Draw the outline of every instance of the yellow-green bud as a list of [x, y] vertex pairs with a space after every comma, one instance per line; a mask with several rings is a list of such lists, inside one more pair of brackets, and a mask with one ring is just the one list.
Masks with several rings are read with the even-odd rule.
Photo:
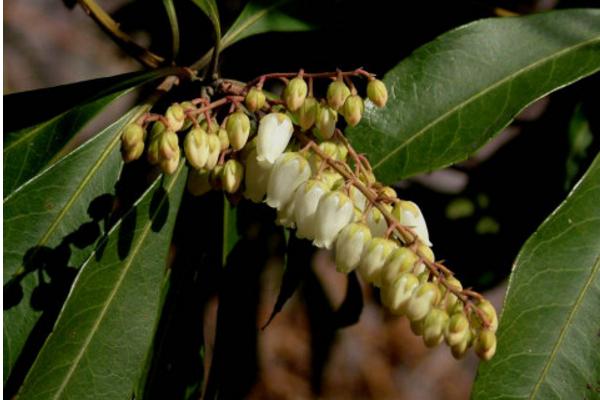
[[413, 293], [408, 303], [406, 311], [407, 317], [412, 321], [417, 321], [425, 318], [435, 304], [436, 305], [439, 301], [440, 295], [440, 291], [437, 285], [432, 282], [425, 282], [420, 285]]
[[475, 312], [472, 317], [473, 326], [476, 328], [486, 328], [492, 331], [492, 332], [496, 332], [498, 325], [498, 320], [495, 308], [487, 299], [482, 299], [478, 301], [477, 307], [482, 313], [486, 318], [488, 326], [483, 326], [478, 315]]
[[399, 247], [392, 252], [386, 262], [382, 271], [382, 281], [383, 285], [391, 285], [401, 273], [410, 272], [415, 264], [418, 260], [418, 256], [411, 250], [405, 247]]
[[184, 140], [184, 149], [187, 160], [194, 169], [202, 169], [206, 164], [209, 156], [208, 135], [202, 128], [194, 128], [188, 132]]
[[[444, 288], [443, 294], [444, 304], [446, 309], [449, 313], [453, 310], [455, 306], [459, 301], [456, 295], [449, 290]], [[455, 288], [460, 291], [462, 290], [462, 285], [460, 281], [453, 276], [445, 277], [447, 285]]]
[[173, 103], [167, 110], [165, 114], [170, 128], [174, 131], [179, 131], [183, 126], [185, 119], [185, 110], [181, 105], [177, 103]]
[[364, 105], [363, 101], [361, 97], [357, 95], [351, 95], [345, 100], [343, 107], [343, 114], [346, 121], [350, 126], [356, 126], [360, 121], [362, 117], [364, 110]]
[[256, 112], [264, 107], [266, 101], [266, 97], [262, 90], [255, 87], [252, 87], [247, 94], [245, 99], [245, 103], [247, 108], [250, 112]]
[[399, 247], [397, 243], [391, 240], [382, 238], [374, 238], [367, 243], [367, 244], [362, 255], [358, 268], [358, 272], [365, 281], [372, 283], [377, 286], [381, 286], [381, 272], [385, 263], [392, 251]]
[[462, 340], [456, 344], [451, 346], [451, 352], [454, 358], [459, 359], [461, 359], [465, 355], [471, 344], [471, 334], [469, 330], [468, 329], [465, 336]]
[[308, 89], [306, 82], [300, 77], [295, 77], [289, 82], [284, 91], [283, 96], [285, 102], [287, 107], [291, 111], [296, 111], [301, 107], [305, 100], [307, 95]]
[[397, 197], [396, 191], [393, 188], [389, 186], [385, 186], [381, 189], [381, 193], [385, 196], [392, 199], [396, 199]]
[[383, 304], [387, 306], [394, 315], [402, 315], [406, 314], [408, 304], [411, 298], [413, 293], [420, 283], [418, 279], [413, 273], [405, 272], [400, 274], [391, 285], [383, 285], [381, 290]]
[[210, 134], [214, 133], [215, 135], [218, 131], [219, 127], [219, 125], [214, 117], [210, 119], [210, 125], [207, 119], [203, 119], [200, 123], [200, 127]]
[[210, 174], [208, 170], [203, 169], [197, 170], [192, 169], [188, 176], [187, 186], [188, 190], [192, 195], [196, 196], [200, 196], [210, 191], [212, 188], [210, 184], [209, 179]]
[[[324, 153], [330, 158], [335, 159], [338, 154], [338, 149], [336, 144], [330, 141], [322, 141], [318, 146], [320, 150]], [[313, 171], [314, 172], [318, 172], [322, 167], [323, 163], [327, 162], [323, 159], [316, 153], [311, 153], [309, 157], [309, 162]]]
[[160, 158], [169, 160], [179, 156], [179, 142], [177, 134], [173, 130], [168, 130], [162, 134], [158, 140], [160, 141], [159, 154]]
[[419, 336], [423, 335], [425, 327], [424, 323], [424, 319], [416, 321], [410, 321], [410, 327], [412, 331], [415, 335]]
[[374, 79], [369, 82], [367, 86], [367, 95], [370, 100], [378, 107], [384, 107], [388, 99], [388, 93], [385, 85], [381, 80]]
[[164, 123], [160, 121], [157, 121], [153, 123], [150, 134], [151, 139], [152, 139], [163, 133], [166, 129]]
[[318, 179], [324, 183], [329, 190], [337, 190], [344, 182], [344, 178], [338, 173], [332, 170], [325, 170], [319, 175]]
[[400, 224], [412, 228], [413, 231], [422, 242], [428, 246], [432, 245], [429, 239], [428, 229], [423, 215], [416, 203], [409, 201], [399, 201], [394, 206], [392, 214]]
[[210, 171], [209, 176], [209, 182], [213, 189], [221, 189], [222, 187], [223, 165], [217, 165]]
[[177, 149], [173, 156], [170, 158], [165, 158], [161, 159], [159, 165], [163, 173], [170, 175], [174, 173], [178, 166], [180, 161], [180, 154], [179, 147], [177, 147]]
[[299, 124], [302, 130], [305, 131], [309, 129], [314, 125], [316, 120], [319, 107], [317, 100], [313, 97], [307, 97], [301, 107], [298, 109], [297, 114]]
[[[418, 244], [417, 251], [422, 255], [424, 260], [431, 262], [435, 262], [435, 256], [433, 252], [430, 247], [429, 247], [424, 244]], [[425, 262], [420, 262], [422, 263], [415, 264], [413, 272], [416, 274], [420, 274], [426, 271], [427, 269]]]
[[216, 165], [218, 161], [221, 149], [221, 142], [216, 134], [212, 133], [207, 135], [207, 142], [209, 151], [208, 152], [208, 157], [205, 166], [206, 169], [212, 170]]
[[374, 237], [384, 237], [388, 227], [387, 222], [384, 216], [379, 209], [375, 208], [376, 207], [371, 207], [368, 211], [366, 215], [366, 222]]
[[343, 143], [339, 142], [337, 142], [338, 152], [337, 159], [340, 161], [345, 162], [348, 154], [348, 148]]
[[125, 148], [122, 149], [122, 157], [124, 162], [126, 163], [139, 159], [143, 153], [144, 147], [144, 143], [145, 142], [141, 141], [136, 143], [131, 147]]
[[227, 149], [230, 145], [228, 134], [226, 129], [220, 128], [217, 133], [221, 144], [221, 149], [222, 151]]
[[444, 339], [444, 330], [448, 322], [449, 318], [448, 314], [444, 310], [437, 308], [433, 308], [425, 318], [424, 320], [423, 339], [427, 347], [432, 347], [438, 345]]
[[[181, 105], [185, 114], [185, 111], [189, 111], [196, 110], [196, 106], [191, 102], [189, 101], [185, 101], [181, 103]], [[182, 130], [186, 130], [191, 127], [193, 123], [191, 119], [188, 118], [184, 120], [184, 123], [181, 129]]]
[[475, 340], [474, 348], [476, 353], [482, 360], [489, 361], [493, 356], [495, 354], [497, 341], [495, 333], [489, 330], [484, 329], [479, 332]]
[[329, 85], [327, 92], [327, 100], [329, 105], [336, 111], [340, 109], [344, 104], [346, 100], [350, 95], [350, 90], [343, 81], [343, 79], [337, 79]]
[[470, 328], [469, 321], [464, 312], [460, 311], [451, 315], [447, 325], [444, 330], [444, 335], [446, 343], [450, 346], [454, 346], [460, 343], [467, 337], [467, 340]]
[[151, 140], [148, 148], [147, 155], [147, 159], [150, 164], [155, 165], [159, 163], [160, 159], [160, 136]]
[[121, 139], [123, 148], [126, 149], [132, 148], [141, 142], [143, 143], [146, 134], [144, 129], [141, 125], [133, 123], [126, 126], [122, 134]]
[[235, 193], [239, 188], [242, 182], [244, 174], [244, 167], [238, 160], [231, 159], [224, 163], [222, 178], [222, 183], [224, 191], [230, 193]]
[[321, 139], [326, 140], [330, 139], [333, 135], [335, 131], [336, 124], [338, 116], [335, 110], [327, 106], [320, 106], [317, 113], [317, 118], [315, 124], [315, 131]]
[[348, 190], [348, 194], [353, 203], [354, 207], [360, 211], [362, 213], [365, 209], [368, 201], [366, 197], [356, 186], [352, 185], [351, 185]]
[[229, 141], [234, 151], [237, 151], [243, 148], [247, 142], [250, 131], [250, 121], [247, 115], [240, 111], [239, 111], [232, 114], [227, 118], [226, 127], [227, 132], [229, 137]]
[[366, 225], [361, 223], [351, 223], [342, 229], [336, 241], [336, 253], [335, 251], [336, 268], [339, 272], [348, 273], [355, 269], [359, 264], [364, 249], [371, 239], [371, 233]]

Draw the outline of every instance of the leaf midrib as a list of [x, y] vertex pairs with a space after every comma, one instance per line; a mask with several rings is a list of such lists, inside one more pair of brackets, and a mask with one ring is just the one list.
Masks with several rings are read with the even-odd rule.
[[242, 22], [237, 30], [227, 32], [223, 38], [223, 46], [226, 47], [230, 45], [235, 42], [236, 36], [240, 34], [240, 32], [255, 24], [259, 20], [265, 15], [273, 9], [279, 6], [281, 2], [269, 7], [264, 9], [255, 14], [247, 19], [245, 24]]
[[[146, 223], [140, 236], [135, 246], [129, 256], [115, 285], [109, 295], [99, 315], [83, 345], [80, 351], [75, 358], [64, 379], [61, 385], [53, 398], [59, 399], [73, 375], [75, 371], [105, 316], [116, 294], [119, 290], [122, 283], [130, 269], [136, 256], [145, 240], [151, 228], [153, 217], [160, 211], [168, 196], [184, 168], [184, 163], [180, 163], [177, 171], [172, 177], [166, 188], [166, 192], [157, 207], [155, 212]], [[111, 233], [120, 226], [118, 225], [113, 228]], [[90, 258], [94, 256], [93, 253]]]
[[574, 304], [574, 305], [569, 314], [567, 319], [562, 327], [558, 338], [554, 345], [547, 361], [534, 387], [529, 399], [533, 399], [537, 394], [543, 382], [547, 375], [549, 370], [555, 359], [559, 349], [571, 324], [571, 322], [582, 303], [585, 295], [600, 268], [600, 255], [598, 255], [595, 263], [590, 274]]
[[[528, 72], [532, 69], [551, 60], [557, 59], [566, 53], [596, 42], [600, 42], [600, 35], [588, 40], [566, 48], [547, 57], [541, 59], [513, 73], [489, 86], [485, 89], [466, 99], [438, 117], [429, 123], [404, 142], [389, 153], [372, 166], [376, 169], [390, 158], [407, 146], [414, 140], [422, 135], [432, 127], [448, 117], [460, 109], [476, 100], [482, 96], [493, 90], [510, 80]], [[599, 66], [594, 72], [600, 70]]]

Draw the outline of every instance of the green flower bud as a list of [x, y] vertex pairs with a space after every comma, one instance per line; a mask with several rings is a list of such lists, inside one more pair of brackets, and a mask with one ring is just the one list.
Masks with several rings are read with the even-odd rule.
[[179, 156], [179, 142], [177, 134], [173, 130], [168, 130], [162, 134], [158, 140], [160, 141], [159, 154], [160, 158], [169, 160]]
[[425, 318], [424, 320], [423, 339], [427, 347], [433, 347], [441, 343], [444, 337], [444, 330], [448, 322], [449, 318], [448, 314], [444, 310], [437, 308], [433, 308]]
[[152, 139], [158, 136], [166, 131], [166, 126], [161, 121], [157, 121], [153, 123], [150, 134], [151, 139]]
[[200, 123], [200, 127], [208, 133], [211, 134], [217, 134], [219, 129], [220, 129], [219, 125], [216, 119], [211, 117], [210, 122], [210, 127], [207, 119], [203, 119]]
[[210, 172], [206, 169], [202, 169], [198, 170], [192, 169], [188, 176], [187, 186], [188, 190], [192, 195], [196, 196], [200, 196], [208, 192], [212, 189], [211, 185], [209, 181]]
[[476, 354], [483, 360], [488, 361], [495, 355], [497, 341], [495, 333], [489, 330], [484, 329], [479, 332], [475, 340], [474, 347]]
[[345, 144], [341, 143], [342, 142], [337, 142], [338, 152], [337, 159], [340, 161], [345, 162], [348, 154], [348, 149]]
[[229, 141], [234, 151], [238, 151], [244, 147], [247, 142], [249, 136], [250, 130], [250, 121], [247, 115], [240, 111], [239, 111], [232, 114], [227, 118], [226, 127], [227, 132], [229, 137]]
[[315, 124], [315, 132], [321, 139], [326, 140], [330, 139], [334, 134], [337, 121], [337, 112], [333, 109], [327, 106], [320, 106], [317, 112], [317, 116]]
[[[433, 252], [430, 247], [429, 247], [424, 244], [419, 244], [417, 248], [418, 252], [422, 255], [424, 260], [431, 262], [435, 262], [435, 257]], [[414, 265], [414, 270], [412, 271], [416, 274], [420, 274], [426, 271], [427, 269], [425, 262], [421, 262]]]
[[451, 347], [451, 353], [455, 359], [459, 359], [463, 358], [472, 343], [472, 334], [470, 330], [469, 330], [461, 341]]
[[388, 93], [385, 85], [381, 80], [374, 79], [369, 82], [367, 86], [367, 95], [370, 101], [374, 103], [378, 107], [384, 107], [388, 99]]
[[231, 159], [224, 163], [222, 178], [222, 183], [224, 191], [230, 193], [235, 193], [239, 188], [242, 182], [244, 174], [244, 167], [238, 160]]
[[474, 328], [485, 328], [491, 330], [492, 332], [496, 332], [498, 325], [498, 320], [495, 308], [487, 299], [482, 299], [478, 301], [477, 307], [482, 313], [486, 318], [486, 320], [489, 325], [484, 327], [481, 322], [479, 317], [474, 314], [472, 320]]
[[353, 95], [348, 97], [344, 103], [343, 108], [343, 114], [346, 121], [350, 126], [356, 126], [360, 121], [362, 117], [364, 110], [364, 105], [363, 101], [361, 97], [357, 95]]
[[381, 286], [381, 272], [385, 263], [392, 251], [399, 247], [397, 243], [391, 240], [382, 238], [373, 238], [366, 246], [362, 255], [358, 268], [358, 272], [365, 281], [372, 283], [377, 286]]
[[122, 134], [121, 139], [123, 148], [126, 149], [132, 148], [139, 143], [144, 141], [146, 134], [145, 130], [142, 126], [138, 124], [133, 123], [126, 126]]
[[255, 112], [263, 108], [266, 102], [266, 97], [262, 90], [255, 87], [252, 87], [247, 94], [245, 99], [245, 103], [247, 108], [250, 112]]
[[392, 284], [401, 273], [413, 271], [412, 270], [415, 264], [418, 260], [418, 256], [411, 250], [405, 247], [399, 247], [392, 252], [386, 262], [382, 271], [382, 282], [383, 286]]
[[181, 105], [177, 103], [173, 103], [166, 111], [165, 116], [167, 119], [170, 129], [174, 131], [178, 131], [182, 129], [185, 119], [185, 110]]
[[413, 293], [408, 303], [406, 311], [407, 317], [412, 321], [417, 321], [425, 318], [435, 304], [439, 303], [440, 291], [437, 285], [432, 282], [425, 282], [420, 285]]
[[286, 87], [283, 94], [283, 98], [286, 104], [287, 108], [291, 111], [296, 111], [301, 107], [305, 100], [307, 95], [308, 89], [306, 82], [300, 77], [296, 77], [291, 80]]
[[[185, 101], [181, 103], [181, 107], [183, 108], [185, 114], [185, 111], [189, 111], [196, 110], [196, 106], [191, 102], [189, 101]], [[182, 127], [181, 130], [186, 130], [190, 128], [191, 127], [193, 123], [191, 119], [187, 118], [186, 118]]]
[[170, 175], [174, 173], [176, 170], [179, 164], [180, 160], [180, 152], [178, 146], [176, 151], [172, 157], [168, 159], [164, 158], [160, 161], [159, 165], [163, 173]]
[[224, 169], [223, 165], [217, 165], [210, 171], [209, 176], [209, 182], [213, 189], [221, 189], [222, 187], [223, 167]]
[[344, 179], [340, 174], [332, 170], [325, 170], [319, 175], [317, 179], [324, 183], [327, 188], [332, 191], [339, 189], [343, 185]]
[[[459, 298], [449, 290], [444, 288], [442, 296], [443, 296], [445, 308], [449, 313], [453, 311], [455, 307], [459, 302]], [[449, 276], [445, 278], [447, 285], [455, 288], [460, 291], [462, 289], [462, 285], [460, 281], [453, 276]]]
[[364, 249], [371, 239], [371, 233], [366, 225], [361, 223], [351, 223], [342, 229], [336, 241], [336, 251], [335, 253], [336, 269], [340, 272], [348, 274], [358, 266]]
[[188, 132], [184, 140], [184, 149], [187, 160], [194, 169], [202, 169], [206, 164], [209, 156], [208, 135], [202, 128], [194, 128]]
[[458, 312], [451, 315], [447, 325], [444, 330], [444, 335], [446, 343], [450, 346], [454, 346], [460, 343], [466, 338], [468, 339], [469, 332], [470, 328], [469, 321], [462, 310]]
[[147, 153], [147, 159], [150, 164], [155, 165], [159, 163], [160, 161], [160, 136], [157, 137], [152, 139], [150, 142]]
[[298, 109], [297, 114], [299, 124], [302, 130], [305, 131], [309, 129], [314, 125], [316, 120], [319, 107], [320, 107], [317, 101], [314, 97], [307, 97], [301, 107]]
[[212, 170], [216, 165], [218, 161], [221, 149], [221, 142], [216, 134], [212, 133], [207, 135], [208, 153], [207, 162], [206, 160], [205, 168]]
[[425, 327], [424, 321], [426, 320], [422, 319], [421, 320], [415, 321], [410, 321], [410, 326], [411, 330], [415, 335], [419, 336], [423, 335]]
[[396, 191], [391, 187], [387, 186], [385, 186], [381, 189], [381, 193], [385, 196], [392, 199], [396, 199], [397, 197]]
[[143, 153], [144, 147], [144, 143], [145, 142], [141, 141], [136, 143], [131, 147], [125, 148], [122, 149], [122, 157], [124, 162], [126, 163], [139, 159]]
[[220, 128], [217, 134], [221, 144], [221, 151], [226, 150], [230, 145], [227, 129]]
[[[336, 144], [330, 141], [325, 141], [318, 145], [319, 149], [324, 153], [330, 158], [335, 159], [338, 154], [338, 149]], [[326, 161], [320, 157], [317, 153], [311, 153], [309, 157], [309, 162], [313, 171], [314, 172], [318, 172]]]
[[350, 95], [350, 91], [342, 79], [337, 79], [329, 85], [327, 92], [327, 101], [330, 106], [336, 111], [340, 109], [344, 104], [346, 100]]
[[391, 285], [383, 285], [381, 293], [382, 295], [382, 303], [388, 307], [393, 314], [398, 315], [405, 315], [407, 310], [408, 303], [419, 284], [418, 278], [413, 273], [405, 272], [400, 274]]

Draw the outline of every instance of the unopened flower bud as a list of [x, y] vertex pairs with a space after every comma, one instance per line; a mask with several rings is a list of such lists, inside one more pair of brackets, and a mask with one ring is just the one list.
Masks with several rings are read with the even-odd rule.
[[272, 167], [270, 164], [262, 164], [257, 161], [256, 149], [251, 151], [246, 160], [245, 177], [245, 187], [244, 196], [252, 201], [256, 203], [262, 202], [266, 193], [270, 174]]
[[413, 273], [405, 272], [400, 274], [393, 282], [391, 285], [382, 285], [382, 303], [387, 306], [394, 315], [405, 315], [407, 311], [407, 307], [413, 293], [419, 285], [419, 280]]
[[385, 85], [381, 80], [374, 79], [369, 82], [367, 86], [367, 95], [370, 100], [378, 107], [384, 107], [388, 99], [388, 93]]
[[423, 339], [427, 347], [432, 347], [441, 343], [444, 337], [444, 330], [448, 322], [449, 317], [445, 310], [437, 308], [433, 308], [427, 315], [424, 320]]
[[244, 167], [238, 160], [231, 159], [224, 163], [222, 178], [222, 182], [223, 190], [228, 193], [235, 193], [239, 188], [242, 182], [244, 174]]
[[350, 95], [350, 91], [346, 84], [344, 83], [343, 79], [337, 79], [329, 85], [327, 92], [327, 100], [329, 105], [336, 111], [340, 109], [344, 104], [346, 100]]
[[215, 133], [211, 133], [207, 135], [207, 141], [209, 152], [208, 150], [208, 155], [205, 167], [210, 170], [214, 168], [218, 162], [221, 149], [221, 143], [218, 137]]
[[211, 118], [209, 119], [203, 119], [200, 124], [200, 127], [208, 133], [208, 134], [217, 133], [220, 127], [215, 118]]
[[470, 325], [468, 319], [462, 310], [458, 312], [451, 315], [447, 325], [444, 331], [444, 335], [446, 343], [450, 346], [455, 346], [462, 342], [469, 335]]
[[229, 148], [230, 144], [227, 130], [220, 127], [217, 133], [221, 146], [221, 151], [223, 151]]
[[209, 173], [209, 182], [213, 189], [221, 189], [222, 187], [223, 169], [223, 165], [216, 165]]
[[[449, 313], [453, 311], [455, 306], [459, 301], [458, 297], [445, 287], [442, 294], [444, 300], [444, 304], [445, 308]], [[445, 279], [447, 285], [454, 288], [459, 291], [463, 290], [462, 289], [462, 285], [460, 281], [453, 276], [446, 276]]]
[[302, 105], [305, 100], [307, 95], [308, 89], [307, 85], [303, 78], [299, 77], [294, 77], [288, 84], [285, 89], [283, 94], [283, 98], [286, 104], [287, 108], [291, 111], [295, 111], [299, 109]]
[[424, 282], [415, 291], [411, 297], [407, 306], [406, 313], [408, 318], [412, 321], [417, 321], [425, 318], [435, 304], [439, 301], [440, 295], [440, 291], [437, 285], [431, 282]]
[[381, 190], [381, 194], [391, 199], [396, 199], [397, 197], [396, 191], [391, 187], [389, 186], [384, 186]]
[[362, 212], [364, 212], [365, 209], [368, 201], [365, 195], [357, 188], [353, 185], [349, 187], [349, 196], [353, 203], [356, 208]]
[[264, 107], [266, 101], [266, 97], [262, 90], [255, 87], [252, 87], [248, 92], [245, 99], [245, 103], [247, 108], [250, 112], [256, 112]]
[[301, 107], [298, 109], [297, 114], [299, 124], [302, 130], [305, 131], [309, 129], [314, 125], [316, 120], [319, 107], [317, 100], [313, 97], [307, 97]]
[[[319, 149], [330, 159], [335, 159], [338, 154], [338, 149], [336, 144], [330, 141], [325, 141], [318, 144]], [[310, 164], [313, 171], [315, 172], [322, 171], [323, 163], [327, 163], [321, 156], [316, 153], [311, 153], [309, 159]]]
[[361, 97], [357, 95], [351, 95], [345, 100], [343, 107], [343, 114], [346, 121], [350, 126], [356, 126], [360, 121], [362, 117], [364, 110], [364, 105], [363, 101]]
[[147, 154], [146, 156], [148, 161], [151, 165], [155, 165], [159, 163], [160, 159], [160, 136], [157, 137], [152, 139], [149, 144]]
[[496, 350], [496, 346], [497, 342], [495, 333], [489, 330], [486, 329], [479, 331], [479, 332], [475, 340], [474, 347], [476, 353], [482, 360], [489, 361], [494, 355]]
[[210, 171], [203, 169], [197, 170], [192, 168], [188, 176], [187, 186], [188, 190], [192, 195], [196, 196], [200, 196], [210, 191], [212, 188], [210, 184], [209, 179]]
[[161, 134], [166, 131], [166, 127], [163, 123], [162, 121], [157, 121], [153, 123], [150, 133], [150, 136], [151, 140], [157, 137]]
[[382, 238], [374, 237], [367, 245], [363, 252], [358, 268], [358, 272], [364, 280], [379, 287], [381, 286], [381, 272], [385, 263], [392, 251], [399, 247], [397, 243], [391, 240]]
[[280, 113], [270, 113], [262, 118], [259, 124], [256, 142], [257, 154], [257, 159], [260, 163], [272, 165], [285, 150], [290, 140], [293, 133], [293, 123], [287, 115]]
[[426, 245], [421, 243], [417, 247], [417, 251], [422, 257], [424, 261], [421, 262], [415, 265], [413, 272], [416, 274], [420, 274], [427, 270], [427, 267], [425, 261], [431, 262], [431, 263], [435, 262], [435, 256], [431, 248]]
[[178, 131], [182, 129], [185, 119], [185, 110], [181, 105], [177, 103], [173, 103], [166, 111], [165, 116], [168, 122], [169, 128], [174, 131]]
[[337, 113], [334, 109], [327, 106], [320, 106], [317, 112], [317, 117], [315, 123], [315, 133], [319, 135], [323, 140], [328, 140], [334, 135], [337, 119]]
[[250, 130], [250, 121], [247, 115], [240, 111], [237, 111], [229, 116], [227, 119], [226, 126], [227, 134], [228, 132], [229, 141], [234, 151], [237, 151], [243, 148], [247, 142], [249, 136]]
[[386, 262], [382, 271], [382, 286], [391, 285], [401, 273], [413, 271], [412, 270], [415, 264], [418, 260], [418, 256], [411, 250], [405, 247], [398, 247], [391, 253]]
[[366, 215], [366, 221], [374, 237], [384, 237], [388, 227], [387, 222], [384, 216], [379, 209], [375, 208], [376, 207], [371, 207], [368, 211]]
[[352, 221], [354, 215], [352, 202], [344, 193], [337, 191], [329, 193], [322, 197], [319, 203], [315, 217], [315, 237], [313, 244], [318, 247], [323, 248], [330, 249], [333, 243], [341, 230]]
[[471, 344], [471, 333], [468, 329], [465, 335], [465, 336], [462, 340], [455, 344], [451, 346], [451, 352], [453, 356], [455, 359], [459, 359], [463, 358], [469, 348]]
[[297, 237], [312, 240], [314, 239], [315, 219], [316, 212], [320, 199], [329, 191], [327, 187], [323, 182], [312, 179], [300, 185], [296, 191], [294, 201], [295, 205], [294, 212], [294, 218], [297, 229], [296, 233]]
[[424, 319], [420, 319], [422, 320], [414, 321], [410, 321], [410, 326], [411, 330], [415, 335], [419, 336], [423, 335], [424, 331]]
[[365, 224], [361, 223], [351, 223], [342, 229], [336, 241], [335, 253], [336, 269], [340, 272], [345, 273], [349, 273], [358, 267], [363, 251], [366, 247], [367, 243], [371, 241], [371, 232]]
[[493, 305], [486, 299], [482, 299], [478, 301], [477, 307], [481, 312], [486, 319], [487, 325], [483, 325], [478, 315], [473, 315], [473, 326], [476, 328], [485, 328], [492, 331], [492, 332], [496, 332], [498, 325], [498, 320], [496, 311]]
[[124, 162], [126, 163], [139, 159], [143, 153], [144, 149], [144, 143], [145, 142], [141, 141], [136, 143], [132, 146], [127, 148], [123, 148], [122, 151], [122, 157]]
[[159, 165], [163, 173], [170, 175], [174, 173], [179, 165], [180, 159], [180, 152], [178, 147], [177, 150], [171, 158], [165, 158], [161, 159]]
[[159, 152], [160, 158], [169, 160], [179, 156], [179, 142], [177, 134], [171, 130], [167, 130], [162, 134], [158, 140], [160, 141]]
[[413, 231], [422, 242], [428, 246], [433, 246], [429, 240], [429, 236], [427, 226], [424, 218], [418, 206], [414, 202], [408, 201], [398, 201], [393, 208], [392, 214], [398, 221], [402, 225], [412, 228]]
[[[196, 110], [196, 106], [191, 102], [189, 101], [185, 101], [181, 103], [181, 107], [183, 108], [184, 112], [189, 111]], [[190, 118], [186, 118], [182, 127], [181, 130], [185, 130], [189, 129], [192, 125], [193, 123], [191, 119]]]
[[345, 162], [348, 154], [348, 149], [344, 143], [338, 142], [337, 141], [338, 153], [337, 159], [340, 161]]
[[122, 134], [121, 139], [123, 148], [126, 149], [132, 148], [141, 142], [143, 146], [143, 142], [145, 137], [145, 131], [143, 127], [138, 124], [133, 123], [126, 126]]
[[209, 154], [208, 136], [202, 128], [194, 128], [188, 132], [184, 140], [184, 149], [187, 160], [194, 169], [201, 169], [206, 165]]
[[310, 167], [306, 159], [296, 152], [290, 152], [281, 155], [277, 160], [274, 165], [270, 175], [267, 187], [267, 194], [266, 203], [271, 207], [279, 210], [292, 200], [295, 190], [304, 182], [309, 179], [311, 172]]

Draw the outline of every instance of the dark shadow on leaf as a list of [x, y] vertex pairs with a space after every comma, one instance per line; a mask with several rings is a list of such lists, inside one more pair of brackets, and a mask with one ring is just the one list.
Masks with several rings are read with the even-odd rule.
[[149, 212], [149, 216], [152, 220], [151, 227], [152, 231], [157, 232], [161, 230], [167, 220], [169, 207], [169, 199], [168, 194], [163, 187], [159, 187], [154, 193], [150, 203]]
[[117, 249], [118, 255], [120, 260], [124, 260], [128, 255], [130, 251], [133, 242], [136, 226], [137, 208], [132, 208], [123, 218], [119, 227], [119, 230], [117, 242]]

